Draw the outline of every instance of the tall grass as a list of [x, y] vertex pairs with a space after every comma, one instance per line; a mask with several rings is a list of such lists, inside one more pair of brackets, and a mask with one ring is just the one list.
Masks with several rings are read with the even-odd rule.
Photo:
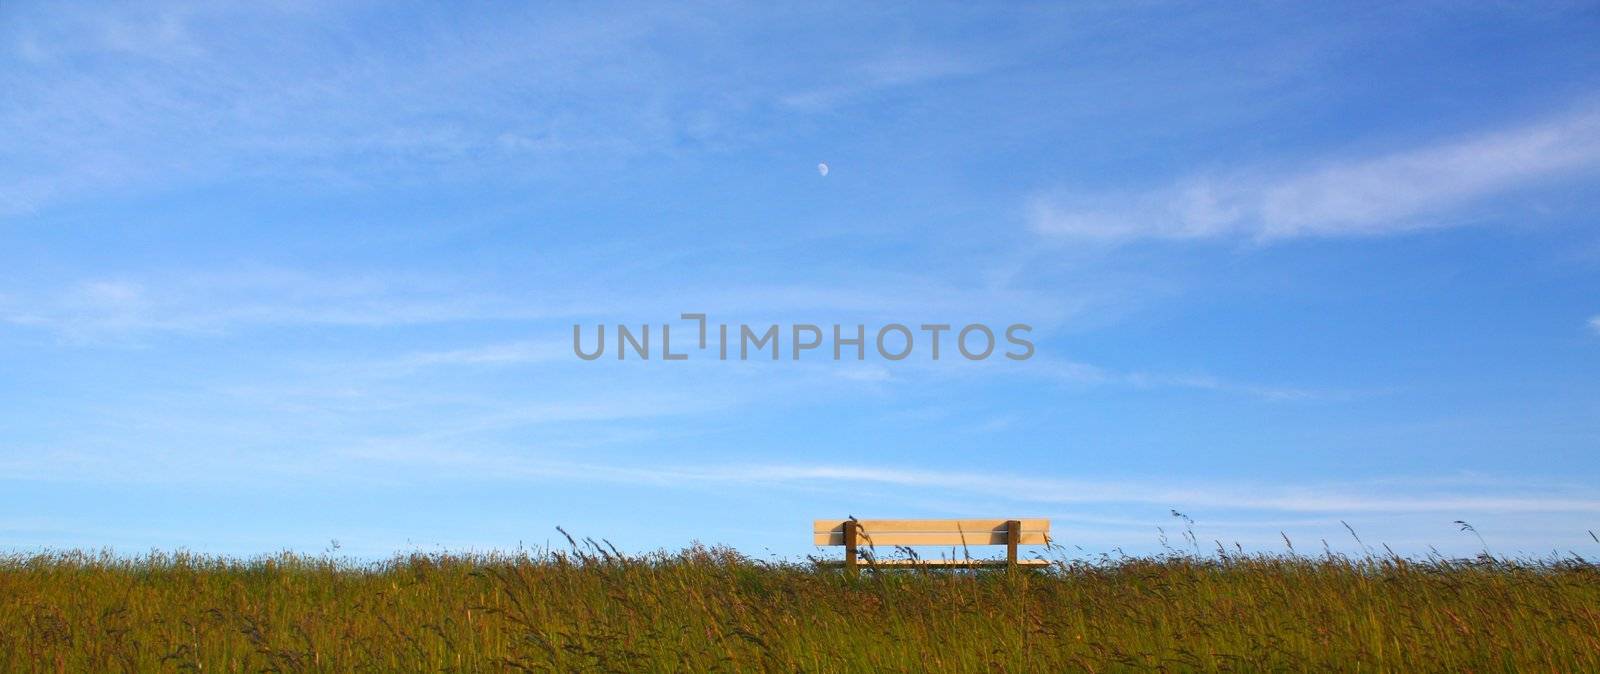
[[182, 554], [155, 554], [134, 558], [78, 553], [15, 555], [0, 559], [0, 672], [219, 671], [895, 671], [1234, 670], [1488, 670], [1600, 671], [1600, 572], [1584, 560], [1516, 561], [1490, 559], [1409, 561], [1395, 557], [1193, 555], [1059, 562], [1046, 572], [864, 572], [855, 578], [809, 565], [756, 562], [719, 547], [629, 557], [594, 544], [579, 550], [511, 555], [410, 555], [372, 566], [293, 554], [247, 561]]

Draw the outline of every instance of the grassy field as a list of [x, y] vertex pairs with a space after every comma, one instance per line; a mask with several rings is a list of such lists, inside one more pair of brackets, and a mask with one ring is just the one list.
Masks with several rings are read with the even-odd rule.
[[1580, 560], [1533, 563], [1484, 560], [1415, 562], [1392, 558], [1177, 555], [1061, 563], [1048, 572], [865, 572], [854, 578], [808, 565], [757, 563], [728, 550], [696, 548], [673, 554], [625, 558], [593, 544], [576, 551], [507, 556], [414, 555], [371, 566], [292, 555], [246, 561], [179, 555], [131, 558], [78, 554], [18, 555], [0, 559], [0, 672], [218, 671], [824, 671], [1311, 670], [1600, 671], [1600, 569]]

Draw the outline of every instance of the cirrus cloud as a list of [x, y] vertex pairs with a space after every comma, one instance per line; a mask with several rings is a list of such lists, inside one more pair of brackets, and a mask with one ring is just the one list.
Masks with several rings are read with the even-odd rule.
[[1553, 180], [1600, 167], [1600, 107], [1587, 107], [1575, 112], [1511, 128], [1373, 157], [1311, 165], [1285, 175], [1269, 175], [1264, 169], [1227, 176], [1193, 176], [1165, 188], [1112, 197], [1059, 194], [1037, 196], [1031, 203], [1031, 227], [1042, 235], [1066, 239], [1115, 242], [1139, 239], [1187, 240], [1232, 237], [1274, 240], [1304, 237], [1370, 236], [1449, 226], [1454, 222], [1440, 219], [1454, 208], [1541, 181]]

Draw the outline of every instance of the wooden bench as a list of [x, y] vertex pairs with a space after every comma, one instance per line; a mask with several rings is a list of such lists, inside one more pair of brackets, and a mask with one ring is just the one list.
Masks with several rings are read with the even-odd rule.
[[[852, 518], [844, 520], [815, 520], [813, 530], [815, 546], [845, 546], [844, 566], [853, 572], [858, 566], [858, 549], [864, 546], [874, 550], [879, 547], [951, 546], [962, 558], [922, 559], [918, 558], [882, 560], [870, 553], [868, 564], [874, 566], [977, 567], [996, 566], [1048, 566], [1050, 561], [1042, 559], [1018, 559], [1019, 545], [1043, 545], [1049, 543], [1049, 519], [1024, 519], [856, 520]], [[967, 554], [967, 547], [1001, 545], [1008, 547], [1006, 559], [971, 559]]]

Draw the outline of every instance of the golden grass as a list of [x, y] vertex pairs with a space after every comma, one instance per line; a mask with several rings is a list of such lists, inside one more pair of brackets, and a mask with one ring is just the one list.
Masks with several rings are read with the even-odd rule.
[[758, 563], [725, 549], [692, 548], [680, 553], [625, 558], [593, 546], [582, 551], [515, 555], [412, 555], [373, 566], [291, 555], [247, 561], [177, 554], [132, 558], [72, 553], [0, 557], [0, 672], [221, 671], [1040, 671], [1156, 669], [1183, 670], [1449, 670], [1600, 671], [1600, 571], [1584, 561], [1408, 561], [1397, 558], [1257, 556], [1127, 558], [1096, 563], [1062, 562], [1048, 572], [864, 572], [857, 578], [807, 565]]

